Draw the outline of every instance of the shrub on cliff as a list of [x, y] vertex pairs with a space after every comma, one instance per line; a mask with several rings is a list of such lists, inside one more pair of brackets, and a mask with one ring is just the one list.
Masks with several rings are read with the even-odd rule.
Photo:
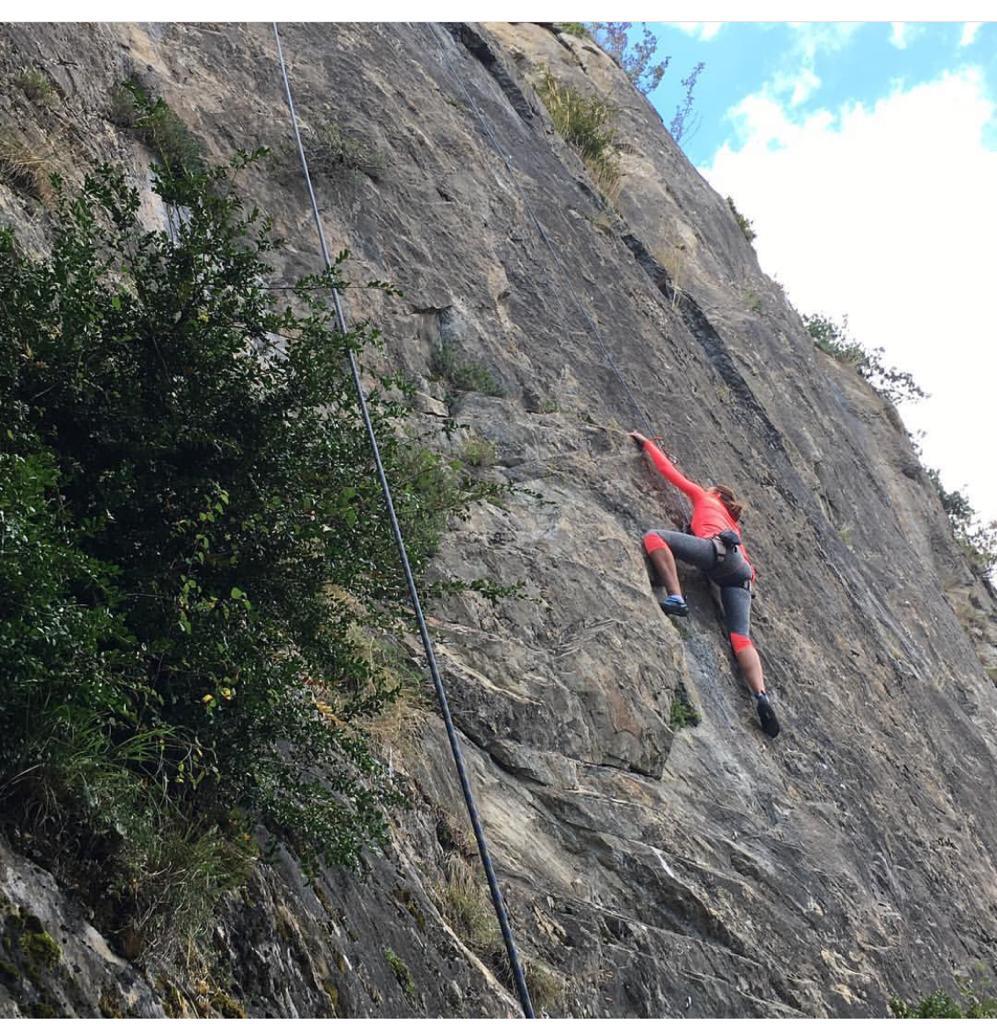
[[727, 204], [747, 242], [752, 243], [757, 236], [753, 228], [753, 222], [741, 213], [736, 206], [732, 197], [727, 195]]
[[701, 118], [692, 116], [694, 101], [694, 91], [700, 75], [706, 67], [705, 62], [698, 62], [691, 70], [688, 76], [680, 81], [684, 91], [682, 100], [676, 107], [676, 111], [669, 125], [669, 132], [676, 143], [680, 143], [687, 136], [692, 137], [698, 129]]
[[[362, 846], [386, 836], [381, 806], [393, 797], [384, 774], [369, 752], [359, 723], [392, 695], [354, 640], [358, 629], [369, 632], [404, 616], [405, 592], [345, 358], [378, 340], [369, 323], [341, 334], [325, 299], [331, 286], [343, 287], [343, 254], [331, 271], [301, 280], [292, 291], [271, 289], [270, 256], [277, 247], [266, 219], [243, 205], [226, 170], [165, 163], [153, 188], [165, 202], [184, 209], [174, 235], [142, 230], [137, 192], [109, 166], [88, 177], [80, 194], [58, 200], [52, 255], [38, 258], [21, 252], [9, 230], [0, 234], [0, 401], [4, 411], [0, 488], [0, 810], [10, 827], [115, 914], [105, 925], [129, 934], [158, 916], [162, 933], [204, 918], [215, 896], [242, 877], [252, 825], [292, 844], [310, 862], [357, 863]], [[380, 378], [369, 403], [416, 573], [421, 574], [448, 518], [482, 492], [403, 440], [404, 405], [384, 397], [397, 380]]]
[[595, 40], [620, 66], [640, 93], [647, 95], [657, 87], [666, 72], [671, 58], [655, 61], [658, 42], [656, 37], [646, 24], [642, 24], [642, 36], [639, 42], [631, 43], [629, 36], [632, 22], [593, 22], [591, 26], [591, 32]]
[[951, 524], [956, 541], [963, 550], [974, 574], [980, 577], [987, 577], [997, 566], [997, 521], [987, 523], [981, 522], [978, 513], [964, 493], [959, 490], [948, 491], [943, 485], [938, 469], [927, 469], [927, 476], [934, 486]]
[[980, 987], [980, 979], [986, 977], [986, 972], [978, 972], [977, 982], [964, 982], [959, 986], [960, 998], [955, 998], [940, 989], [914, 1002], [898, 998], [890, 999], [889, 1006], [891, 1014], [897, 1019], [937, 1019], [941, 1018], [990, 1019], [997, 1017], [997, 995], [984, 993]]
[[879, 394], [895, 405], [905, 401], [915, 401], [929, 396], [920, 387], [910, 373], [888, 365], [882, 360], [883, 348], [867, 349], [860, 343], [848, 337], [848, 317], [844, 317], [840, 323], [825, 315], [803, 315], [804, 325], [818, 347], [838, 361], [853, 366], [860, 375], [869, 382]]
[[203, 146], [172, 108], [160, 97], [153, 97], [134, 79], [117, 85], [111, 92], [109, 115], [114, 124], [130, 132], [153, 151], [164, 166], [176, 175], [204, 170]]
[[554, 22], [554, 30], [580, 38], [585, 39], [591, 38], [590, 32], [582, 22]]

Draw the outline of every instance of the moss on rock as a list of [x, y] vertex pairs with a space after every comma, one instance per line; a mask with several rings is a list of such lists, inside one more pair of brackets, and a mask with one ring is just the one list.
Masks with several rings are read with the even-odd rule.
[[27, 931], [21, 936], [20, 945], [31, 966], [37, 969], [51, 969], [57, 965], [62, 957], [62, 951], [57, 941], [44, 930], [40, 932]]

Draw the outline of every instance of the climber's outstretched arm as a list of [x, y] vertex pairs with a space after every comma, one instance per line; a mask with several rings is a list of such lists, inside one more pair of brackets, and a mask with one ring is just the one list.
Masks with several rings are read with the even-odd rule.
[[686, 478], [660, 450], [656, 445], [641, 434], [634, 431], [629, 436], [642, 447], [644, 453], [659, 472], [670, 482], [681, 490], [694, 502], [703, 496], [704, 490], [701, 486]]

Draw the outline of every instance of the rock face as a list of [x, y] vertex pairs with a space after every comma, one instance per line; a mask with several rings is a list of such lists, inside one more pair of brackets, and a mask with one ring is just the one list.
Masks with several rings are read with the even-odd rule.
[[[540, 1008], [553, 1014], [672, 1016], [882, 1016], [890, 995], [927, 992], [976, 960], [997, 964], [997, 693], [993, 681], [997, 611], [991, 590], [974, 583], [895, 411], [852, 372], [816, 350], [778, 285], [764, 275], [725, 203], [693, 169], [621, 70], [592, 43], [535, 25], [289, 26], [282, 33], [302, 122], [313, 128], [332, 122], [365, 142], [368, 171], [315, 174], [330, 243], [352, 250], [357, 280], [371, 274], [399, 285], [405, 299], [364, 296], [363, 314], [383, 326], [386, 361], [416, 377], [423, 425], [445, 447], [443, 419], [452, 413], [495, 458], [478, 472], [520, 487], [504, 506], [481, 505], [440, 551], [440, 570], [524, 585], [525, 596], [493, 607], [472, 593], [433, 606], [432, 629], [502, 884]], [[132, 1012], [224, 1012], [237, 1006], [259, 1015], [516, 1015], [517, 1005], [441, 895], [447, 858], [467, 856], [453, 822], [463, 814], [438, 714], [412, 707], [384, 744], [413, 806], [397, 815], [393, 848], [358, 879], [330, 872], [310, 889], [291, 859], [261, 867], [245, 895], [226, 906], [211, 942], [225, 971], [228, 1004], [173, 990], [111, 954], [53, 881], [1, 846], [0, 893], [60, 940], [77, 982], [58, 987], [58, 1008], [90, 1016], [104, 994]], [[318, 266], [306, 197], [291, 153], [272, 34], [263, 26], [8, 26], [0, 41], [3, 74], [34, 63], [47, 71], [63, 101], [43, 110], [4, 90], [4, 119], [47, 141], [67, 173], [101, 159], [123, 160], [142, 180], [150, 158], [105, 117], [110, 87], [134, 73], [169, 102], [216, 157], [264, 142], [277, 154], [244, 182], [287, 239], [287, 274]], [[691, 478], [730, 484], [747, 503], [746, 536], [760, 575], [752, 629], [785, 730], [771, 743], [758, 731], [707, 584], [685, 571], [691, 618], [676, 624], [658, 611], [639, 542], [645, 528], [683, 523], [682, 499], [650, 476], [624, 435], [647, 419]], [[545, 66], [575, 89], [601, 92], [615, 105], [624, 178], [613, 210], [601, 197], [582, 164], [555, 132], [532, 84]], [[489, 371], [503, 393], [455, 392], [431, 378], [432, 350], [440, 345]], [[46, 244], [39, 205], [0, 186], [0, 217], [35, 245]], [[35, 991], [0, 968], [0, 1009], [30, 1015]], [[678, 694], [701, 711], [699, 726], [674, 730], [669, 720]]]
[[2, 1017], [121, 1016], [162, 1016], [165, 1008], [146, 980], [110, 949], [107, 943], [87, 921], [80, 907], [62, 892], [52, 875], [17, 854], [0, 838], [0, 1007]]

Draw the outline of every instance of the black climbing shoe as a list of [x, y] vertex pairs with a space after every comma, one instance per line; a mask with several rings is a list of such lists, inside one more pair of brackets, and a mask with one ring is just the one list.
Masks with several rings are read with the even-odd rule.
[[673, 595], [660, 602], [660, 606], [665, 613], [670, 616], [684, 617], [689, 614], [689, 609], [687, 604], [683, 598], [678, 596]]
[[773, 739], [779, 735], [780, 730], [780, 726], [773, 708], [766, 693], [755, 697], [761, 727], [767, 736]]

